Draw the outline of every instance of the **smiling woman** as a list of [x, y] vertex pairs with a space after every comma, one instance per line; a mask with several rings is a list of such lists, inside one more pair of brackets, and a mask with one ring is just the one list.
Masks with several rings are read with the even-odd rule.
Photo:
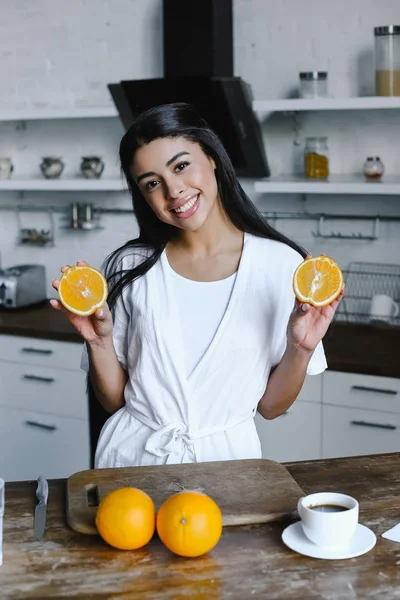
[[[212, 210], [218, 210], [223, 214], [223, 208], [218, 199], [218, 189], [215, 174], [216, 163], [203, 152], [199, 145], [183, 138], [167, 138], [157, 139], [138, 149], [135, 155], [131, 170], [132, 175], [140, 189], [143, 196], [159, 219], [176, 227], [193, 231], [197, 230], [204, 224]], [[196, 214], [196, 218], [190, 218]]]
[[64, 311], [86, 340], [81, 367], [88, 371], [89, 391], [111, 415], [102, 430], [97, 447], [95, 466], [107, 467], [254, 458], [262, 456], [253, 416], [257, 410], [267, 419], [283, 414], [295, 400], [307, 374], [318, 374], [327, 367], [321, 341], [331, 321], [341, 296], [322, 308], [301, 304], [295, 298], [292, 287], [293, 273], [306, 255], [305, 251], [268, 224], [241, 188], [228, 155], [220, 141], [204, 120], [188, 104], [173, 104], [153, 108], [143, 113], [125, 134], [120, 145], [121, 165], [130, 190], [140, 234], [107, 257], [104, 267], [110, 290], [107, 304], [93, 315], [78, 320], [53, 300], [53, 306]]

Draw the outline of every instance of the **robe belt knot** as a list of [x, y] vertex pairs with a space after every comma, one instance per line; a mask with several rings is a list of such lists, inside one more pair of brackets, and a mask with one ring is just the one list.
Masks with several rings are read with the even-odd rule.
[[178, 421], [169, 423], [162, 427], [144, 415], [132, 410], [127, 404], [125, 407], [131, 415], [142, 423], [150, 428], [154, 432], [148, 438], [144, 449], [155, 456], [162, 457], [167, 457], [166, 463], [172, 462], [174, 459], [173, 455], [183, 458], [187, 451], [194, 451], [193, 447], [195, 441], [213, 434], [222, 432], [240, 425], [246, 421], [253, 418], [255, 413], [255, 409], [245, 416], [234, 422], [227, 423], [213, 427], [201, 429], [193, 433], [189, 433], [187, 425]]
[[155, 431], [150, 436], [147, 441], [145, 448], [148, 452], [156, 456], [163, 457], [168, 456], [171, 454], [183, 454], [185, 447], [190, 448], [193, 446], [193, 441], [188, 432], [185, 424], [177, 422], [178, 423], [171, 423]]

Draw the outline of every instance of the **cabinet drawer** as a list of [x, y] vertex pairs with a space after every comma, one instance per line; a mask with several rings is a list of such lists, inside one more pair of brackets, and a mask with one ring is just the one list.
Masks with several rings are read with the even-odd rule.
[[400, 413], [400, 379], [373, 376], [347, 373], [331, 372], [327, 371], [324, 375], [323, 386], [323, 403], [327, 404], [379, 411], [384, 411]]
[[55, 367], [69, 369], [80, 370], [80, 362], [83, 344], [72, 343], [50, 340], [46, 340], [6, 335], [0, 335], [0, 360], [47, 367]]
[[65, 478], [77, 471], [89, 469], [89, 433], [88, 422], [72, 418], [50, 416], [23, 410], [0, 407], [0, 474], [7, 481], [14, 481], [30, 479], [36, 479], [40, 475], [50, 478]]
[[88, 419], [88, 403], [86, 393], [86, 378], [83, 372], [66, 371], [62, 369], [48, 368], [12, 363], [0, 362], [0, 405], [15, 408], [21, 408], [45, 413], [63, 415], [79, 418]]
[[400, 416], [395, 414], [375, 411], [368, 411], [343, 407], [323, 406], [322, 443], [322, 454], [323, 458], [376, 454], [400, 451]]
[[263, 458], [274, 460], [281, 462], [307, 460], [321, 458], [321, 405], [313, 403], [301, 402], [297, 400], [287, 412], [273, 420], [267, 420], [257, 413], [255, 420], [256, 427], [260, 438]]
[[322, 400], [322, 396], [323, 374], [318, 375], [307, 375], [304, 382], [303, 386], [298, 396], [297, 400], [302, 400], [309, 402], [315, 402], [320, 403]]

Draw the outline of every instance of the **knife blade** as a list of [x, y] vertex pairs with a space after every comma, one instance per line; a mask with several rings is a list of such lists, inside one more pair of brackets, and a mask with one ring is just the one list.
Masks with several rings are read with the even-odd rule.
[[48, 482], [43, 476], [39, 476], [38, 480], [38, 484], [36, 492], [38, 503], [35, 508], [34, 527], [34, 532], [35, 538], [38, 542], [43, 539], [46, 523], [47, 506], [48, 492]]
[[4, 505], [4, 487], [5, 483], [3, 479], [1, 477], [0, 479], [0, 567], [3, 563], [3, 550], [2, 552], [3, 545], [2, 541], [3, 535], [3, 527]]

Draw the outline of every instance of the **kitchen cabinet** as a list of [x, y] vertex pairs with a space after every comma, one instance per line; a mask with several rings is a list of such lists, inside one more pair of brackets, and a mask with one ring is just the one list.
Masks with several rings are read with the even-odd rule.
[[373, 411], [327, 405], [323, 407], [322, 436], [322, 458], [329, 458], [396, 452], [400, 450], [400, 415], [381, 411]]
[[400, 379], [327, 371], [323, 376], [322, 439], [322, 458], [356, 455], [362, 455], [400, 451]]
[[318, 376], [308, 376], [297, 400], [287, 412], [274, 420], [268, 421], [257, 414], [255, 421], [261, 444], [263, 457], [281, 462], [396, 452], [400, 451], [400, 379], [394, 378], [330, 371], [329, 370]]
[[[8, 335], [0, 335], [0, 361], [10, 362], [42, 367], [57, 367], [69, 370], [79, 370], [82, 345], [78, 343], [62, 342], [54, 340], [20, 336]], [[49, 310], [55, 310], [50, 307]]]
[[321, 458], [321, 404], [314, 403], [297, 400], [287, 412], [273, 420], [266, 420], [257, 413], [255, 421], [262, 448], [262, 457], [280, 462], [308, 460]]
[[323, 403], [329, 405], [357, 408], [374, 411], [383, 411], [400, 413], [400, 379], [385, 377], [374, 376], [351, 373], [344, 373], [327, 370], [324, 374], [323, 379]]
[[82, 344], [5, 335], [0, 335], [0, 475], [6, 480], [36, 479], [40, 475], [50, 478], [55, 477], [66, 477], [76, 471], [89, 468], [89, 428], [88, 407], [85, 385], [85, 374], [79, 369]]
[[321, 457], [321, 422], [322, 400], [322, 375], [307, 376], [302, 389], [296, 401], [288, 411], [273, 420], [266, 420], [258, 413], [255, 418], [255, 422], [261, 444], [263, 458], [274, 460], [281, 462], [316, 459]]
[[81, 373], [66, 369], [51, 367], [41, 367], [28, 364], [16, 364], [0, 360], [0, 381], [2, 388], [2, 394], [0, 398], [0, 404], [16, 408], [33, 410], [47, 414], [63, 415], [87, 420], [87, 408], [84, 399], [84, 378]]
[[75, 472], [89, 468], [89, 446], [88, 442], [89, 432], [88, 420], [72, 418], [28, 410], [24, 408], [14, 409], [7, 406], [0, 406], [0, 469], [1, 477], [6, 481], [36, 479], [40, 475], [50, 478], [67, 477]]

